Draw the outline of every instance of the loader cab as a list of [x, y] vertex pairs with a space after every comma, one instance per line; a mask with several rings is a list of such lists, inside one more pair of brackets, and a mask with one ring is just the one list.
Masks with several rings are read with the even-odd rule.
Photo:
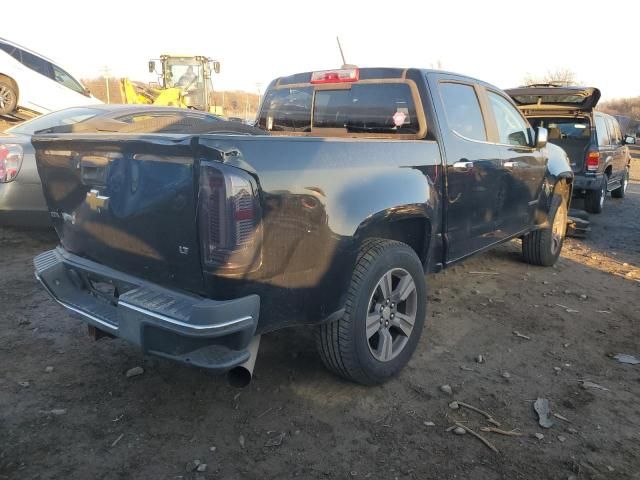
[[212, 96], [213, 90], [212, 73], [220, 73], [220, 63], [204, 56], [187, 56], [161, 55], [160, 60], [161, 71], [157, 72], [155, 61], [149, 61], [149, 71], [157, 73], [159, 77], [159, 82], [163, 89], [180, 88], [185, 104], [190, 108], [205, 111], [212, 111], [213, 100]]

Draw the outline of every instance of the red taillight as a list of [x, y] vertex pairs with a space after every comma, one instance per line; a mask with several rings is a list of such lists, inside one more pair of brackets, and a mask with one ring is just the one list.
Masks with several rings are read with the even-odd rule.
[[331, 70], [312, 72], [311, 81], [312, 84], [335, 83], [346, 83], [359, 81], [359, 70], [355, 67], [350, 69], [345, 69]]
[[597, 171], [599, 166], [600, 160], [600, 154], [601, 153], [592, 151], [587, 153], [586, 158], [586, 170], [589, 171]]
[[21, 168], [23, 157], [23, 150], [21, 146], [17, 144], [7, 144], [5, 145], [0, 145], [0, 183], [5, 183], [10, 182], [16, 178]]
[[260, 266], [261, 257], [260, 252], [261, 236], [259, 204], [249, 175], [235, 168], [222, 165], [203, 164], [200, 172], [199, 219], [203, 262], [208, 269], [247, 272]]

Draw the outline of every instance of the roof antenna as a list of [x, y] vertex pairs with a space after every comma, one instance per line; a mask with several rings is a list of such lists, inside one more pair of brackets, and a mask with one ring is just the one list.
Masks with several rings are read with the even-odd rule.
[[356, 68], [356, 65], [349, 64], [346, 62], [344, 54], [339, 37], [340, 36], [336, 36], [336, 38], [342, 61], [343, 64], [341, 68], [345, 69], [346, 68]]

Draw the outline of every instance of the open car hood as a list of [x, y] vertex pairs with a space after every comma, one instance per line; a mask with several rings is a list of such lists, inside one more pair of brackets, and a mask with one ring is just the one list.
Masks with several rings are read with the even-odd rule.
[[524, 108], [532, 110], [537, 109], [543, 110], [548, 109], [556, 110], [561, 109], [588, 111], [593, 110], [597, 104], [601, 96], [600, 90], [594, 87], [579, 87], [575, 86], [567, 87], [539, 86], [522, 87], [505, 90], [520, 108]]

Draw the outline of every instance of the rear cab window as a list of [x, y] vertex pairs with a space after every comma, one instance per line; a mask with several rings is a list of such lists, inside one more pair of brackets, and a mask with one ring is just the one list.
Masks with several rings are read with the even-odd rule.
[[311, 114], [313, 99], [313, 87], [291, 87], [289, 88], [279, 88], [268, 91], [263, 101], [260, 116], [258, 122], [258, 126], [263, 129], [274, 132], [311, 132]]
[[347, 83], [325, 83], [316, 85], [303, 83], [292, 85], [277, 85], [268, 90], [262, 104], [257, 126], [274, 134], [297, 134], [317, 136], [356, 136], [394, 138], [422, 138], [426, 132], [426, 124], [415, 85], [409, 80], [402, 78], [369, 79]]

